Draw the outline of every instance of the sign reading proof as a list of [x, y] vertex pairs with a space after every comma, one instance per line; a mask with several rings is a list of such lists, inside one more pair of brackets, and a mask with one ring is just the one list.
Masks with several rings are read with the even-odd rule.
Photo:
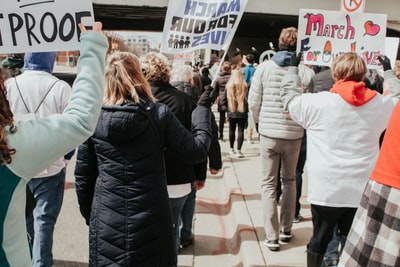
[[200, 0], [196, 1], [188, 0], [170, 0], [167, 11], [164, 27], [162, 41], [161, 52], [173, 54], [191, 52], [203, 48], [215, 49], [216, 50], [227, 49], [234, 35], [242, 16], [248, 0]]
[[378, 58], [380, 55], [385, 54], [385, 46], [386, 26], [387, 16], [383, 14], [353, 13], [349, 13], [337, 11], [311, 10], [301, 9], [299, 15], [298, 38], [297, 51], [303, 51], [304, 59], [304, 64], [321, 65], [331, 65], [334, 58], [344, 52], [355, 52], [361, 55], [365, 60], [369, 67], [375, 67], [380, 65]]
[[86, 25], [92, 25], [94, 21], [93, 16], [93, 8], [90, 0], [7, 0], [7, 4], [0, 5], [0, 53], [14, 53], [55, 51], [78, 50], [80, 33], [78, 24], [82, 22]]

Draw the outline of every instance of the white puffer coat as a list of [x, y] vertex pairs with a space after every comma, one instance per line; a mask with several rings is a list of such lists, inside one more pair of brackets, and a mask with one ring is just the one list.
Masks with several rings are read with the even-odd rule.
[[[294, 140], [302, 138], [304, 132], [303, 128], [289, 118], [283, 110], [283, 106], [280, 95], [281, 86], [281, 82], [288, 70], [291, 53], [286, 51], [278, 51], [270, 61], [264, 62], [258, 66], [254, 75], [249, 93], [249, 97], [248, 102], [250, 110], [255, 122], [258, 123], [258, 130], [261, 135], [271, 138]], [[304, 88], [308, 85], [314, 74], [313, 70], [303, 65], [299, 65], [299, 72]]]

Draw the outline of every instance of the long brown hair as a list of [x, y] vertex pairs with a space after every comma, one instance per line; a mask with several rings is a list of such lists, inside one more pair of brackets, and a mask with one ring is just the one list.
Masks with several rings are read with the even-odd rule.
[[7, 92], [4, 83], [4, 79], [0, 75], [0, 153], [1, 151], [0, 160], [0, 164], [8, 163], [6, 164], [12, 163], [12, 155], [16, 153], [16, 150], [8, 147], [7, 142], [7, 137], [6, 135], [7, 127], [9, 127], [9, 132], [14, 134], [17, 130], [14, 124], [13, 114], [11, 111], [9, 103], [6, 96]]
[[115, 52], [108, 57], [105, 75], [105, 90], [103, 103], [106, 105], [111, 105], [133, 102], [139, 103], [139, 97], [146, 97], [151, 100], [156, 101], [151, 91], [151, 88], [144, 76], [138, 57], [132, 53], [126, 52]]
[[229, 109], [233, 112], [245, 112], [245, 104], [247, 100], [248, 89], [241, 69], [236, 69], [232, 70], [231, 75], [226, 85], [228, 103]]

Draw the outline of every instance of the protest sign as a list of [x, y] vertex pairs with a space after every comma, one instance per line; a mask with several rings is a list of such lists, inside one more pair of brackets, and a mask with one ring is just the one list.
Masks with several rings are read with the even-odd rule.
[[0, 5], [0, 53], [14, 53], [75, 50], [79, 50], [79, 39], [80, 33], [78, 25], [81, 22], [87, 25], [92, 25], [94, 21], [94, 14], [91, 0], [7, 0], [7, 4]]
[[247, 0], [200, 0], [196, 1], [188, 0], [170, 0], [167, 11], [162, 38], [161, 52], [174, 54], [179, 53], [185, 53], [194, 51], [203, 48], [218, 50], [227, 50], [235, 33], [244, 11], [247, 4]]
[[397, 59], [397, 54], [399, 46], [399, 41], [400, 39], [397, 37], [386, 37], [385, 42], [386, 40], [385, 46], [385, 50], [384, 54], [390, 59], [392, 67], [393, 70]]
[[350, 12], [364, 12], [365, 10], [365, 0], [341, 0], [341, 11], [352, 13]]
[[380, 64], [378, 58], [380, 55], [385, 53], [385, 46], [386, 26], [387, 16], [384, 14], [352, 13], [337, 11], [313, 10], [301, 9], [299, 13], [298, 38], [297, 51], [302, 51], [304, 56], [304, 63], [314, 65], [325, 65], [330, 66], [334, 58], [342, 53], [351, 51], [360, 54], [365, 60], [369, 67], [375, 67]]

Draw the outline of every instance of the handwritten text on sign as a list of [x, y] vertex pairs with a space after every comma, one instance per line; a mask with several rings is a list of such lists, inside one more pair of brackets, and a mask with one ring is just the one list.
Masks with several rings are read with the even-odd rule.
[[7, 0], [7, 4], [0, 7], [0, 53], [12, 53], [35, 52], [47, 51], [76, 50], [79, 48], [79, 30], [78, 25], [81, 21], [86, 25], [92, 25], [93, 21], [93, 10], [91, 0]]
[[311, 10], [301, 9], [299, 15], [298, 37], [297, 50], [304, 52], [304, 60], [306, 64], [321, 65], [330, 65], [335, 57], [344, 52], [353, 51], [363, 56], [369, 66], [375, 66], [380, 65], [377, 57], [384, 53], [385, 49], [386, 23], [387, 20], [386, 15], [380, 14], [356, 13], [349, 13], [337, 11]]
[[224, 48], [225, 45], [230, 43], [239, 23], [248, 0], [201, 0], [197, 1], [187, 0], [170, 0], [165, 21], [162, 42], [161, 51], [167, 53], [179, 53], [190, 52], [202, 48], [207, 48], [219, 50]]

